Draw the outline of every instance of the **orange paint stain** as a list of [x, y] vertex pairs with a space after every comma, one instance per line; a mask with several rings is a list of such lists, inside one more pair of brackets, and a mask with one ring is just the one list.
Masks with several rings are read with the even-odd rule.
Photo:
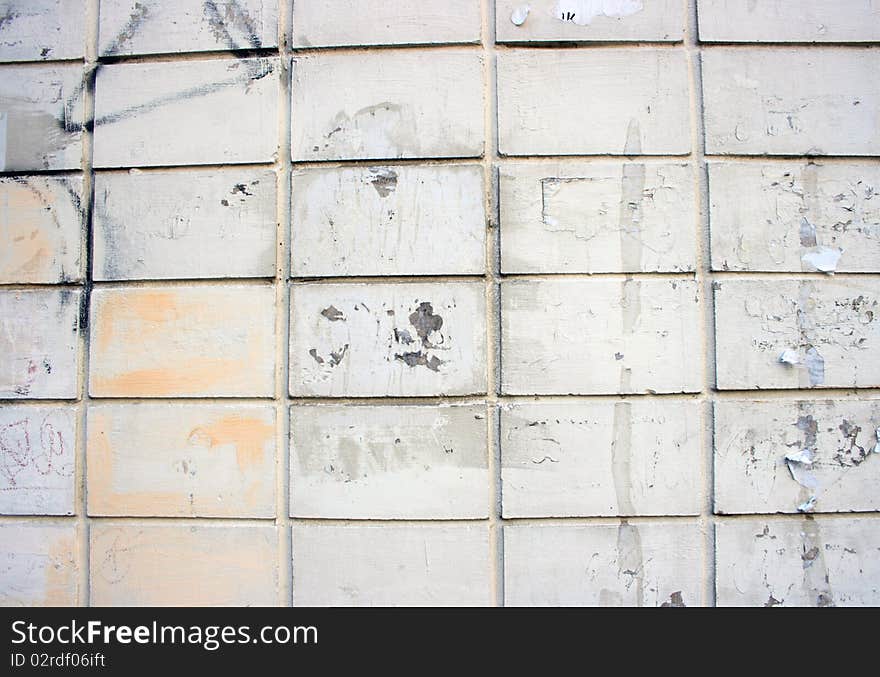
[[271, 442], [275, 427], [259, 419], [246, 417], [233, 414], [217, 420], [205, 426], [195, 428], [190, 434], [190, 440], [197, 444], [203, 443], [212, 448], [228, 445], [233, 445], [236, 450], [236, 458], [239, 470], [243, 472], [249, 467], [260, 463], [263, 457], [265, 445]]

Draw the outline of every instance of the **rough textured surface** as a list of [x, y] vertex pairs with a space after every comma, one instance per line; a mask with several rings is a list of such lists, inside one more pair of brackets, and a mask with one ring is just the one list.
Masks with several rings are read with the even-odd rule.
[[829, 250], [836, 253], [834, 272], [880, 272], [880, 166], [873, 164], [825, 164], [778, 162], [758, 164], [738, 162], [732, 163], [709, 163], [712, 266], [714, 270], [753, 271], [816, 271], [815, 256]]
[[800, 0], [795, 4], [785, 0], [763, 0], [759, 2], [744, 2], [740, 0], [698, 0], [699, 32], [701, 41], [738, 42], [880, 42], [880, 2], [876, 0]]
[[1, 0], [0, 5], [0, 62], [11, 61], [36, 61], [80, 58], [84, 55], [85, 0]]
[[717, 384], [720, 389], [855, 387], [880, 387], [880, 285], [876, 278], [851, 278], [841, 281], [818, 279], [761, 281], [755, 280], [728, 280], [716, 283], [715, 298], [716, 325], [725, 329], [716, 333]]
[[719, 606], [877, 606], [880, 602], [880, 559], [876, 556], [880, 548], [880, 523], [876, 520], [806, 518], [795, 520], [738, 520], [716, 525], [717, 602]]
[[298, 524], [293, 527], [293, 602], [295, 606], [483, 606], [489, 604], [489, 585], [488, 534], [485, 526], [469, 525], [333, 526]]
[[16, 406], [0, 405], [0, 515], [71, 515], [75, 513], [74, 496], [75, 455], [77, 436], [77, 408], [65, 406]]
[[[880, 509], [880, 499], [874, 489], [880, 479], [880, 457], [877, 432], [880, 427], [880, 400], [729, 401], [715, 402], [715, 507], [717, 512], [726, 514], [812, 511], [818, 512], [873, 511]], [[792, 460], [803, 457], [803, 462]]]
[[270, 170], [239, 169], [100, 173], [95, 177], [94, 248], [94, 280], [273, 277], [275, 271], [276, 229], [276, 174]]
[[674, 522], [639, 524], [624, 522], [617, 525], [564, 526], [552, 525], [504, 526], [504, 576], [505, 604], [512, 606], [702, 606], [700, 578], [700, 526], [691, 522]]
[[92, 295], [91, 358], [89, 380], [90, 394], [97, 397], [232, 396], [271, 396], [274, 391], [274, 292], [270, 286], [227, 286], [221, 287], [143, 287], [127, 289], [96, 289]]
[[496, 41], [520, 43], [530, 42], [585, 41], [677, 41], [683, 39], [684, 5], [675, 0], [495, 0]]
[[292, 516], [314, 518], [422, 519], [468, 519], [488, 517], [489, 484], [487, 446], [487, 418], [485, 405], [441, 406], [379, 406], [322, 405], [292, 407], [290, 413], [290, 494]]
[[133, 523], [115, 523], [104, 521], [93, 523], [90, 532], [90, 575], [91, 605], [98, 606], [272, 606], [277, 605], [277, 529], [271, 526], [145, 526]]
[[72, 523], [46, 523], [10, 521], [0, 524], [0, 606], [74, 606], [77, 599], [77, 563], [74, 557], [76, 537], [76, 526]]
[[0, 399], [44, 399], [48, 398], [71, 399], [77, 396], [79, 378], [77, 361], [81, 293], [76, 290], [40, 289], [42, 290], [0, 290], [0, 362]]
[[477, 53], [470, 51], [416, 52], [408, 50], [395, 52], [331, 53], [295, 56], [292, 63], [292, 156], [294, 160], [384, 159], [432, 157], [474, 157], [483, 154], [483, 126], [482, 59]]
[[485, 349], [485, 297], [482, 283], [450, 282], [442, 284], [420, 283], [388, 284], [298, 284], [291, 289], [290, 392], [296, 396], [353, 396], [362, 397], [395, 396], [458, 395], [483, 393], [486, 389]]
[[695, 356], [699, 350], [697, 341], [698, 309], [697, 289], [692, 281], [684, 279], [661, 280], [632, 278], [624, 281], [607, 279], [519, 281], [504, 282], [501, 289], [502, 389], [505, 394], [572, 394], [670, 392], [697, 392], [700, 387]]
[[427, 3], [422, 0], [400, 0], [390, 3], [385, 0], [348, 0], [341, 6], [332, 8], [320, 0], [297, 0], [294, 5], [293, 26], [293, 46], [299, 48], [310, 47], [373, 45], [476, 43], [480, 38], [480, 4], [471, 0], [444, 0], [438, 3]]
[[244, 163], [271, 162], [278, 148], [277, 127], [280, 62], [272, 57], [167, 63], [128, 63], [105, 66], [99, 70], [96, 85], [94, 159], [94, 167], [129, 167], [185, 164]]
[[394, 165], [385, 166], [299, 170], [292, 178], [291, 268], [293, 276], [310, 277], [350, 275], [409, 275], [482, 274], [485, 264], [486, 219], [483, 201], [484, 191], [482, 169], [477, 165], [427, 166]]
[[697, 241], [693, 171], [688, 165], [563, 163], [547, 164], [507, 163], [500, 168], [501, 268], [504, 273], [682, 272], [694, 270]]
[[91, 406], [88, 415], [87, 457], [89, 478], [88, 513], [97, 516], [274, 517], [275, 501], [273, 475], [275, 459], [275, 410], [265, 405], [181, 405], [120, 404]]
[[501, 411], [501, 445], [503, 516], [508, 517], [557, 517], [613, 515], [699, 515], [700, 497], [698, 493], [700, 448], [699, 440], [700, 418], [697, 402], [628, 399], [614, 402], [549, 402], [507, 405]]
[[880, 154], [880, 135], [877, 131], [876, 111], [880, 108], [880, 80], [875, 76], [880, 68], [880, 51], [833, 49], [803, 52], [789, 49], [743, 50], [717, 49], [702, 52], [702, 63], [706, 152], [710, 154], [785, 155], [832, 155], [855, 156]]
[[0, 178], [0, 283], [40, 283], [79, 282], [82, 278], [81, 241], [83, 237], [83, 218], [82, 181], [80, 176], [13, 176]]
[[546, 50], [534, 51], [519, 50], [500, 53], [497, 58], [499, 152], [504, 155], [566, 155], [587, 154], [634, 155], [672, 155], [689, 153], [691, 143], [688, 126], [687, 95], [688, 83], [686, 62], [683, 54], [667, 50], [608, 49], [599, 51]]
[[35, 66], [3, 66], [0, 81], [0, 171], [24, 171], [80, 169], [82, 156], [83, 100], [83, 67], [76, 64]]
[[177, 0], [171, 3], [164, 0], [101, 0], [98, 49], [101, 56], [114, 56], [140, 54], [259, 49], [277, 46], [278, 0]]

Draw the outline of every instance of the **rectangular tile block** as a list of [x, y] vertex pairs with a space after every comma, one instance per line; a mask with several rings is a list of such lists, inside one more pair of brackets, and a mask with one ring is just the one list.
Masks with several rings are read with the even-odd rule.
[[0, 177], [0, 283], [42, 283], [77, 282], [82, 280], [81, 245], [83, 235], [82, 176], [20, 176]]
[[490, 486], [488, 471], [486, 409], [484, 404], [457, 406], [417, 406], [311, 405], [290, 407], [290, 495], [292, 516], [315, 518], [399, 519], [471, 519], [488, 517]]
[[704, 603], [701, 582], [703, 538], [698, 524], [687, 522], [624, 524], [617, 525], [561, 526], [504, 526], [504, 585], [506, 606], [700, 606]]
[[77, 408], [62, 406], [18, 406], [0, 405], [0, 515], [74, 515], [74, 482], [77, 435]]
[[75, 399], [78, 394], [77, 346], [79, 337], [80, 291], [67, 289], [0, 291], [0, 356], [0, 398], [19, 399]]
[[43, 522], [4, 521], [0, 527], [0, 606], [10, 607], [59, 606], [75, 606], [77, 602], [77, 586], [78, 576], [75, 556], [76, 540], [76, 525], [72, 521], [61, 524], [50, 524]]
[[481, 274], [485, 271], [486, 222], [482, 168], [478, 165], [442, 166], [402, 166], [391, 166], [306, 169], [295, 171], [292, 180], [292, 261], [292, 276], [308, 277], [364, 275], [410, 275]]
[[292, 63], [292, 160], [318, 160], [473, 157], [482, 155], [484, 134], [482, 57], [474, 51], [445, 50], [438, 52], [406, 50], [352, 53], [325, 53], [296, 56]]
[[716, 349], [716, 372], [717, 388], [724, 389], [842, 387], [840, 388], [880, 387], [880, 283], [875, 279], [852, 279], [842, 280], [727, 280], [715, 283]]
[[295, 284], [291, 291], [290, 393], [295, 396], [318, 397], [353, 396], [357, 397], [455, 395], [480, 394], [486, 391], [486, 372], [485, 289], [482, 282], [444, 282], [440, 283], [338, 284]]
[[796, 4], [782, 0], [767, 0], [745, 3], [740, 0], [699, 0], [698, 12], [700, 40], [706, 42], [871, 42], [880, 41], [880, 2], [876, 0], [800, 0]]
[[648, 400], [633, 399], [613, 402], [540, 402], [508, 405], [501, 408], [501, 456], [504, 518], [535, 517], [666, 515], [699, 515], [702, 500], [700, 486], [701, 448], [700, 442], [701, 426], [699, 406], [696, 401]]
[[880, 501], [874, 489], [880, 479], [880, 400], [840, 400], [758, 401], [719, 401], [715, 403], [715, 511], [724, 514], [749, 513], [769, 513], [873, 511], [880, 511]]
[[94, 238], [94, 279], [102, 280], [274, 277], [276, 255], [276, 176], [274, 171], [224, 168], [192, 171], [135, 171], [127, 173], [98, 173], [95, 178]]
[[501, 288], [502, 391], [507, 394], [571, 394], [669, 392], [698, 392], [700, 388], [701, 357], [698, 288], [692, 279], [637, 279], [619, 280], [598, 278], [587, 280], [570, 279], [503, 282]]
[[296, 0], [293, 12], [293, 44], [295, 48], [339, 46], [465, 43], [475, 43], [480, 41], [481, 19], [480, 4], [471, 0], [445, 0], [441, 3], [426, 3], [421, 0], [402, 0], [392, 3], [381, 0], [348, 0], [341, 6], [332, 7], [319, 0]]
[[278, 146], [279, 62], [277, 58], [248, 58], [198, 61], [118, 64], [104, 66], [97, 72], [94, 153], [94, 167], [114, 167], [274, 162]]
[[274, 606], [278, 604], [277, 529], [272, 526], [148, 526], [129, 523], [117, 524], [99, 521], [92, 523], [90, 530], [90, 585], [92, 606]]
[[80, 58], [84, 56], [86, 3], [82, 0], [4, 0], [0, 5], [0, 62], [17, 61], [35, 61]]
[[795, 606], [799, 607], [846, 606], [877, 606], [880, 602], [880, 559], [876, 556], [880, 546], [880, 522], [876, 519], [834, 519], [806, 517], [802, 519], [725, 521], [716, 525], [716, 598], [718, 606]]
[[762, 163], [709, 163], [712, 265], [714, 270], [755, 271], [801, 271], [880, 272], [880, 176], [880, 166], [865, 164], [832, 164], [822, 165], [785, 162]]
[[496, 41], [518, 43], [538, 42], [619, 41], [678, 41], [682, 39], [685, 22], [684, 5], [676, 0], [540, 0], [495, 0], [496, 28]]
[[877, 131], [876, 112], [880, 106], [880, 80], [875, 76], [880, 69], [880, 52], [873, 50], [832, 49], [812, 50], [774, 49], [750, 50], [713, 49], [702, 52], [702, 74], [704, 103], [706, 152], [711, 154], [824, 155], [862, 156], [880, 154], [880, 135]]
[[94, 516], [244, 517], [259, 518], [275, 516], [275, 411], [270, 405], [170, 405], [92, 405], [88, 412], [88, 513]]
[[685, 54], [671, 50], [604, 49], [600, 51], [586, 50], [522, 50], [498, 53], [497, 65], [499, 152], [504, 155], [576, 155], [581, 154], [638, 155], [684, 155], [690, 151], [689, 87]]
[[488, 529], [482, 525], [411, 525], [331, 526], [302, 523], [293, 525], [293, 606], [487, 606], [490, 598]]
[[247, 50], [276, 47], [278, 28], [278, 0], [216, 0], [177, 2], [168, 2], [164, 0], [103, 0], [100, 4], [99, 37], [99, 55], [104, 56], [232, 50]]
[[91, 350], [89, 390], [93, 397], [172, 397], [176, 396], [271, 397], [274, 393], [275, 298], [273, 288], [267, 285], [225, 286], [219, 287], [192, 287], [178, 286], [96, 289], [92, 294], [90, 346]]
[[500, 168], [501, 264], [504, 273], [682, 272], [695, 270], [697, 227], [695, 185], [692, 169], [688, 165], [624, 164], [559, 162], [551, 164], [505, 164]]
[[82, 64], [0, 67], [0, 171], [26, 171], [80, 169], [82, 160], [82, 133], [84, 114], [82, 99], [84, 83]]

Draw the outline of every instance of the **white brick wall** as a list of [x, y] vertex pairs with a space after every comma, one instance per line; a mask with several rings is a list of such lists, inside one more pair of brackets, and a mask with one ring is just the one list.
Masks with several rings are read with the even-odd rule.
[[685, 0], [350, 0], [340, 4], [311, 0], [0, 0], [0, 605], [876, 605], [880, 600], [878, 473], [880, 469], [880, 133], [880, 2]]

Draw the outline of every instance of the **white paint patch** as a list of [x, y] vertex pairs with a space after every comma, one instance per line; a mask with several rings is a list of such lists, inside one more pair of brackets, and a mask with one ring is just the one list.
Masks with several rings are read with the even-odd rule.
[[789, 349], [785, 349], [780, 355], [778, 359], [779, 362], [784, 364], [791, 365], [795, 365], [800, 364], [800, 358], [796, 350]]
[[814, 267], [819, 271], [832, 274], [836, 271], [837, 264], [844, 250], [837, 248], [819, 247], [812, 251], [807, 253], [802, 256], [802, 261]]
[[554, 16], [561, 21], [574, 23], [581, 26], [589, 25], [594, 18], [601, 16], [612, 18], [620, 18], [633, 15], [643, 10], [644, 6], [642, 0], [559, 0], [554, 10]]
[[510, 19], [513, 24], [517, 26], [521, 26], [525, 21], [530, 11], [530, 5], [522, 5], [513, 10]]

